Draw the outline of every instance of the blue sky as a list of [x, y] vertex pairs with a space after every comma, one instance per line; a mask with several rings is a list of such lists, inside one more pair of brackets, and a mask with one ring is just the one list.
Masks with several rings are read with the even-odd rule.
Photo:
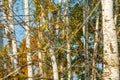
[[[16, 0], [16, 2], [14, 6], [14, 10], [15, 14], [14, 16], [15, 18], [15, 22], [16, 24], [16, 19], [19, 21], [24, 21], [24, 16], [23, 17], [22, 15], [24, 15], [24, 4], [24, 0]], [[24, 28], [20, 25], [15, 25], [15, 30], [16, 36], [17, 44], [19, 44], [21, 40], [25, 37], [25, 32]], [[30, 7], [31, 10], [30, 15], [34, 14], [32, 12], [34, 9], [32, 2], [34, 0], [30, 0], [30, 5], [31, 9]], [[7, 43], [6, 38], [4, 41], [4, 45], [8, 44]], [[29, 23], [34, 26], [35, 23]], [[57, 1], [59, 0], [55, 0], [55, 3], [59, 2]], [[33, 18], [33, 16], [29, 16], [32, 18]], [[21, 16], [16, 16], [17, 15], [21, 15]], [[24, 26], [24, 25], [23, 24], [23, 26]]]
[[[17, 0], [14, 6], [14, 11], [15, 15], [14, 13], [15, 21], [14, 19], [15, 23], [16, 24], [16, 20], [19, 21], [20, 21], [20, 17], [23, 21], [24, 19], [24, 17], [19, 16], [21, 17], [15, 16], [17, 15], [23, 15], [24, 14], [23, 7], [23, 0]], [[24, 36], [25, 32], [24, 30], [20, 25], [16, 25], [15, 26], [15, 30], [16, 36], [17, 44], [20, 43], [21, 39], [22, 40], [25, 35]], [[7, 41], [4, 37], [4, 45], [8, 44], [7, 43]]]
[[[14, 14], [15, 12], [14, 16], [15, 20], [14, 19], [15, 24], [18, 22], [16, 21], [21, 21], [19, 22], [24, 21], [25, 17], [24, 16], [24, 0], [16, 0], [16, 3], [14, 5]], [[18, 25], [15, 25], [15, 29], [16, 37], [17, 44], [18, 46], [21, 41], [25, 36], [25, 31], [23, 27], [24, 26], [22, 23], [22, 26], [18, 24]], [[4, 45], [8, 44], [7, 43], [7, 41], [4, 37]], [[31, 4], [32, 2], [32, 0], [30, 0], [30, 5], [31, 3], [30, 7], [32, 7], [34, 6]], [[29, 13], [32, 15], [32, 12]], [[30, 24], [33, 25], [33, 23]], [[32, 9], [34, 8], [30, 8]], [[32, 11], [33, 10], [31, 10], [31, 11]]]

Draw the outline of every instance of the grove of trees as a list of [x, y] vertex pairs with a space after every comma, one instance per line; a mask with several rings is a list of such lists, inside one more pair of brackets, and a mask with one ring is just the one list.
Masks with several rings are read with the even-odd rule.
[[120, 80], [119, 64], [120, 46], [120, 0], [0, 0], [0, 80]]

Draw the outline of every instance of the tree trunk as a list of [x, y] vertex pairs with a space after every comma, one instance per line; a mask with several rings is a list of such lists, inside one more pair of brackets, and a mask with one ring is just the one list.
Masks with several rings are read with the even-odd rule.
[[[5, 33], [8, 45], [7, 45], [9, 49], [9, 51], [13, 49], [10, 49], [11, 45], [11, 41], [10, 32], [8, 28], [9, 27], [7, 22], [8, 18], [7, 14], [7, 10], [5, 6], [6, 6], [5, 3], [6, 2], [2, 0], [2, 4], [3, 6], [2, 10], [3, 14], [2, 12], [3, 16], [3, 20], [4, 20], [3, 26], [4, 24]], [[5, 57], [3, 55], [3, 68], [5, 71], [4, 70], [4, 75], [7, 75], [7, 67], [6, 63], [7, 65]], [[2, 34], [2, 36], [3, 36], [3, 35]], [[12, 59], [11, 60], [12, 62]], [[7, 79], [6, 78], [6, 80], [7, 80]]]
[[[61, 21], [60, 18], [61, 20], [61, 9], [62, 1], [60, 0], [58, 0], [58, 4], [60, 8], [60, 9], [57, 14], [57, 19], [56, 30], [56, 34], [57, 38], [56, 36], [57, 39], [55, 40], [59, 40], [59, 34], [60, 30], [59, 29], [60, 25], [59, 25]], [[59, 58], [61, 59], [60, 69], [61, 75], [60, 76], [60, 80], [64, 80], [64, 79], [63, 72], [64, 74], [63, 70], [64, 72], [63, 68], [64, 70], [64, 65], [63, 58]], [[57, 48], [59, 46], [61, 45], [58, 43], [56, 43]]]
[[3, 28], [0, 28], [0, 50], [3, 46], [3, 32], [2, 34]]
[[97, 15], [96, 18], [96, 25], [95, 34], [94, 47], [94, 51], [93, 56], [92, 60], [93, 58], [92, 63], [92, 80], [96, 80], [96, 60], [98, 49], [97, 51], [98, 47], [98, 39], [99, 41], [98, 36], [98, 32], [99, 20], [99, 15]]
[[71, 80], [72, 78], [71, 65], [71, 60], [70, 47], [69, 34], [69, 25], [68, 12], [68, 0], [64, 0], [64, 5], [65, 3], [64, 10], [64, 17], [66, 24], [67, 36], [66, 35], [67, 43], [67, 60], [68, 74], [68, 80]]
[[54, 52], [55, 51], [51, 49], [49, 50], [51, 57], [52, 64], [53, 70], [53, 74], [54, 80], [59, 80], [58, 69], [56, 59]]
[[[88, 49], [88, 23], [86, 22], [83, 27], [83, 31], [84, 41], [84, 51], [86, 56], [85, 65], [86, 63], [85, 68], [85, 80], [89, 80], [90, 79], [89, 70], [89, 62]], [[83, 22], [85, 22], [87, 18], [88, 14], [88, 0], [84, 0], [83, 14]]]
[[102, 13], [103, 29], [103, 46], [104, 44], [103, 51], [103, 64], [104, 62], [103, 67], [103, 80], [119, 80], [119, 67], [118, 52], [118, 48], [117, 39], [116, 30], [113, 17], [113, 0], [102, 0]]
[[[25, 12], [24, 10], [25, 14], [25, 21], [26, 25], [25, 23], [26, 35], [26, 47], [28, 50], [29, 51], [30, 48], [30, 27], [29, 29], [30, 25], [29, 19], [30, 21], [29, 14], [29, 0], [25, 0], [24, 3], [25, 3], [24, 7], [25, 5]], [[33, 80], [33, 75], [32, 62], [32, 54], [29, 52], [28, 52], [27, 53], [27, 62], [28, 76], [28, 80]]]
[[9, 19], [10, 21], [9, 26], [11, 29], [11, 33], [12, 45], [12, 49], [13, 57], [12, 55], [13, 66], [15, 70], [18, 66], [18, 60], [16, 59], [18, 59], [16, 54], [17, 52], [16, 39], [15, 31], [14, 26], [14, 18], [13, 14], [14, 16], [13, 11], [13, 4], [14, 6], [13, 0], [8, 0], [9, 2]]
[[68, 80], [71, 80], [72, 78], [71, 65], [71, 60], [70, 47], [70, 43], [67, 43], [67, 60], [68, 72]]
[[[53, 46], [51, 42], [50, 41], [50, 46], [51, 46], [49, 50], [52, 63], [53, 71], [53, 76], [54, 80], [59, 80], [59, 76], [58, 71], [57, 61], [55, 55], [54, 49], [51, 47]], [[50, 18], [51, 16], [50, 21], [52, 21], [53, 15], [51, 12]], [[53, 2], [53, 0], [50, 1]]]
[[[40, 45], [40, 41], [43, 42], [43, 37], [41, 29], [40, 29], [45, 22], [44, 16], [44, 12], [42, 7], [41, 11], [40, 22], [41, 23], [37, 22], [39, 23], [38, 26], [38, 36], [39, 40], [38, 43], [38, 47], [40, 47], [41, 43]], [[44, 76], [43, 69], [43, 54], [40, 50], [38, 53], [38, 57], [40, 62], [39, 63], [39, 74], [41, 78], [45, 77]], [[42, 79], [41, 79], [41, 80], [42, 80]]]
[[[44, 76], [43, 71], [43, 54], [39, 49], [38, 53], [39, 65], [39, 74], [41, 78], [45, 77]], [[42, 32], [39, 31], [38, 34], [39, 40], [42, 40]], [[40, 41], [38, 41], [38, 46], [40, 46]], [[40, 79], [42, 80], [44, 79]]]
[[2, 8], [3, 13], [4, 25], [5, 33], [7, 40], [8, 46], [10, 49], [11, 45], [11, 40], [9, 28], [8, 23], [7, 19], [8, 21], [7, 10], [6, 5], [4, 0], [2, 0], [3, 10]]

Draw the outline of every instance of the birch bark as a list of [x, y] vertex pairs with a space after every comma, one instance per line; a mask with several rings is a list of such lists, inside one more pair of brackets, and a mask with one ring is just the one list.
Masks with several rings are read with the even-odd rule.
[[[30, 48], [30, 24], [29, 20], [30, 22], [29, 13], [29, 0], [24, 0], [24, 4], [25, 10], [24, 8], [25, 16], [25, 20], [26, 26], [25, 24], [26, 34], [26, 47], [28, 50], [29, 51]], [[29, 52], [28, 52], [27, 53], [27, 62], [28, 76], [28, 80], [33, 80], [33, 75], [32, 62], [32, 54]]]
[[64, 0], [65, 7], [64, 8], [64, 17], [66, 24], [67, 36], [66, 35], [67, 43], [67, 60], [68, 74], [68, 80], [71, 80], [72, 78], [71, 65], [71, 60], [70, 47], [69, 34], [69, 25], [68, 12], [68, 0]]
[[[51, 46], [49, 50], [51, 58], [53, 70], [53, 76], [54, 80], [59, 80], [58, 68], [57, 63], [57, 62], [54, 50], [52, 47], [53, 46], [51, 42], [50, 41], [50, 46]], [[52, 12], [50, 17], [52, 18], [49, 20], [52, 20], [53, 16]], [[53, 0], [50, 1], [53, 2]]]
[[119, 80], [119, 66], [118, 53], [118, 49], [117, 38], [115, 25], [113, 17], [113, 0], [102, 0], [102, 13], [103, 29], [103, 46], [104, 44], [103, 51], [103, 63], [104, 61], [103, 68], [103, 80]]
[[[43, 35], [41, 29], [40, 29], [45, 22], [44, 15], [44, 11], [42, 6], [41, 10], [40, 23], [38, 26], [38, 30], [39, 28], [38, 32], [38, 36], [39, 40], [41, 40], [42, 43], [43, 41]], [[41, 53], [39, 50], [38, 55], [38, 57], [40, 61], [39, 64], [39, 73], [40, 77], [44, 78], [42, 77], [44, 77], [43, 68], [43, 60], [44, 56], [42, 51]], [[38, 46], [40, 46], [40, 41], [38, 41]], [[41, 5], [42, 5], [42, 4], [41, 3]], [[41, 78], [41, 80], [42, 80], [42, 79]]]
[[[58, 11], [58, 15], [57, 19], [58, 23], [56, 25], [56, 33], [58, 40], [59, 38], [58, 39], [59, 35], [59, 28], [60, 26], [59, 25], [61, 16], [61, 12], [62, 0], [58, 0], [58, 3], [60, 7], [60, 10]], [[62, 75], [60, 76], [60, 80], [64, 80], [63, 74], [64, 68], [64, 64], [63, 59], [61, 59], [60, 70], [60, 71]]]
[[59, 80], [58, 69], [56, 59], [54, 52], [54, 50], [52, 49], [49, 50], [51, 57], [52, 64], [53, 70], [53, 74], [54, 80]]
[[13, 56], [11, 57], [13, 62], [13, 66], [15, 70], [18, 66], [18, 59], [17, 61], [18, 58], [16, 54], [17, 52], [16, 39], [15, 31], [14, 24], [14, 19], [13, 6], [14, 5], [13, 0], [8, 0], [9, 4], [9, 17], [8, 17], [10, 21], [9, 26], [11, 28], [11, 32], [12, 46], [12, 50]]

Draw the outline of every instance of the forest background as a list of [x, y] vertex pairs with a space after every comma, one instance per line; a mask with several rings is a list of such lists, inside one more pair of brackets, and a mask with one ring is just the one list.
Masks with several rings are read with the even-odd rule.
[[114, 80], [119, 80], [119, 64], [120, 42], [120, 0], [0, 0], [0, 49], [1, 47], [0, 56], [0, 80], [13, 80], [11, 79], [18, 80], [74, 80], [105, 80], [109, 79]]

